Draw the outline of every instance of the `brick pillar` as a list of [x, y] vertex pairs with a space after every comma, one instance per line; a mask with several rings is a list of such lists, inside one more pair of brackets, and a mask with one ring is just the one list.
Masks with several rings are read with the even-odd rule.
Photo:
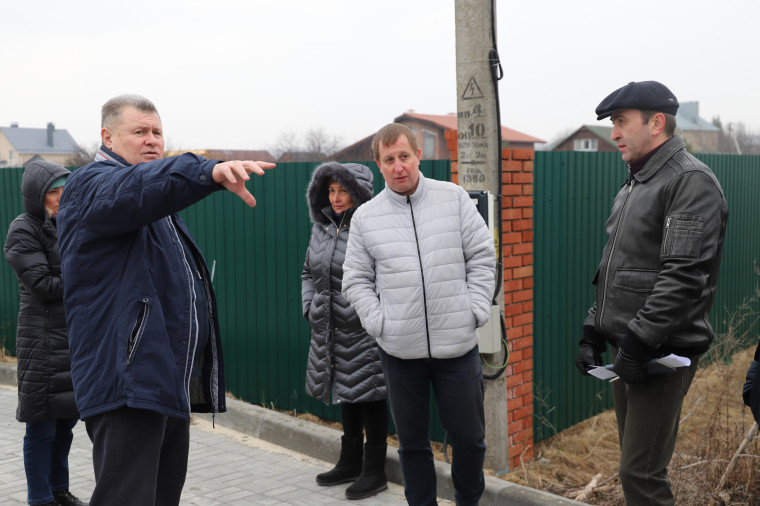
[[502, 201], [503, 245], [505, 320], [510, 357], [506, 372], [507, 376], [507, 404], [508, 408], [509, 460], [511, 470], [519, 466], [521, 459], [526, 460], [533, 458], [533, 169], [534, 151], [527, 149], [502, 149]]
[[[533, 162], [535, 154], [533, 150], [504, 148], [502, 152], [502, 233], [501, 242], [503, 266], [504, 300], [504, 311], [508, 345], [510, 353], [509, 362], [506, 370], [508, 445], [509, 469], [519, 467], [521, 460], [533, 459]], [[446, 135], [447, 145], [451, 153], [452, 165], [452, 182], [458, 183], [457, 158], [457, 130], [447, 130]]]

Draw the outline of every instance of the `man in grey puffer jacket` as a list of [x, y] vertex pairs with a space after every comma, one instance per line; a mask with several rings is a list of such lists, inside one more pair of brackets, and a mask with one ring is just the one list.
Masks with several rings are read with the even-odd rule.
[[[611, 137], [617, 144], [629, 171], [628, 179], [617, 195], [607, 226], [608, 241], [593, 282], [596, 287], [595, 301], [585, 321], [576, 366], [586, 375], [591, 367], [601, 365], [601, 355], [608, 341], [614, 348], [614, 372], [623, 380], [612, 383], [613, 398], [618, 423], [621, 454], [619, 474], [627, 504], [671, 505], [675, 502], [667, 477], [667, 467], [674, 449], [683, 399], [695, 374], [700, 356], [708, 349], [714, 334], [707, 317], [716, 291], [728, 210], [721, 186], [710, 169], [686, 151], [684, 141], [675, 134], [678, 101], [668, 88], [654, 80], [631, 83], [613, 92], [595, 109], [599, 120], [610, 116], [613, 125]], [[671, 353], [689, 357], [692, 365], [665, 374], [648, 374], [647, 361]]]
[[495, 282], [495, 253], [493, 239], [465, 190], [454, 184], [425, 178], [419, 171], [420, 151], [413, 133], [405, 125], [391, 124], [382, 128], [372, 141], [374, 157], [386, 182], [386, 188], [354, 213], [346, 253], [342, 292], [354, 308], [367, 332], [377, 339], [389, 394], [392, 413], [400, 443], [399, 453], [407, 500], [410, 505], [436, 505], [436, 477], [429, 437], [429, 392], [432, 383], [442, 423], [453, 441], [452, 475], [458, 505], [477, 505], [484, 489], [485, 425], [483, 405], [484, 384], [477, 344], [477, 329], [488, 321]]

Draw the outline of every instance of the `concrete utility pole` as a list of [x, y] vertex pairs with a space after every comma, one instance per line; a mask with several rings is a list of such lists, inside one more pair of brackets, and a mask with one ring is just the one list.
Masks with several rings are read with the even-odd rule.
[[[499, 56], [491, 52], [495, 47], [495, 0], [455, 0], [456, 50], [458, 133], [458, 162], [459, 184], [467, 190], [487, 190], [495, 197], [493, 214], [497, 223], [501, 224], [501, 154], [497, 91], [492, 75], [492, 55]], [[508, 448], [507, 399], [506, 378], [503, 374], [496, 379], [486, 381], [485, 405], [486, 423], [486, 466], [498, 473], [507, 473], [509, 464]], [[501, 239], [499, 225], [493, 224], [499, 264], [497, 268], [502, 269], [500, 249]], [[500, 315], [504, 309], [503, 283], [496, 298]], [[506, 358], [499, 353], [489, 356], [491, 363], [499, 363]]]

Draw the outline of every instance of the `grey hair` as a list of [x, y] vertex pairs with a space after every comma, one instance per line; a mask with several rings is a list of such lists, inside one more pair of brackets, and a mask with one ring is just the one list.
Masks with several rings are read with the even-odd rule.
[[109, 100], [102, 106], [101, 113], [101, 128], [111, 128], [121, 120], [122, 112], [125, 107], [132, 107], [144, 113], [154, 113], [158, 115], [155, 105], [148, 99], [139, 95], [133, 94], [125, 94], [113, 98]]

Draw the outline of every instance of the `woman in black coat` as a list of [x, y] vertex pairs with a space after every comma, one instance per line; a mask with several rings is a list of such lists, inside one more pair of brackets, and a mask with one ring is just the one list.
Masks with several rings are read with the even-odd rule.
[[28, 504], [33, 505], [86, 505], [69, 492], [68, 456], [73, 436], [72, 430], [79, 416], [75, 403], [70, 371], [70, 365], [56, 224], [59, 201], [69, 170], [57, 164], [42, 160], [29, 163], [22, 177], [22, 192], [25, 212], [10, 223], [3, 254], [17, 275], [20, 297], [16, 342], [19, 402], [16, 413], [17, 420], [26, 423], [23, 451], [28, 491]]
[[[346, 498], [359, 499], [371, 496], [387, 488], [385, 471], [386, 441], [389, 422], [387, 401], [388, 394], [375, 340], [362, 327], [358, 316], [341, 293], [344, 261], [351, 219], [356, 208], [373, 197], [373, 177], [369, 168], [359, 164], [329, 162], [319, 166], [313, 174], [307, 193], [310, 215], [314, 223], [302, 275], [302, 311], [312, 327], [310, 350], [307, 364], [306, 391], [309, 395], [324, 402], [340, 404], [344, 432], [339, 461], [333, 470], [316, 476], [317, 483], [324, 486], [354, 482], [346, 491]], [[368, 441], [364, 445], [364, 430]]]
[[743, 399], [745, 404], [749, 407], [756, 422], [760, 425], [760, 342], [755, 351], [754, 358], [747, 372], [746, 379], [743, 389]]

